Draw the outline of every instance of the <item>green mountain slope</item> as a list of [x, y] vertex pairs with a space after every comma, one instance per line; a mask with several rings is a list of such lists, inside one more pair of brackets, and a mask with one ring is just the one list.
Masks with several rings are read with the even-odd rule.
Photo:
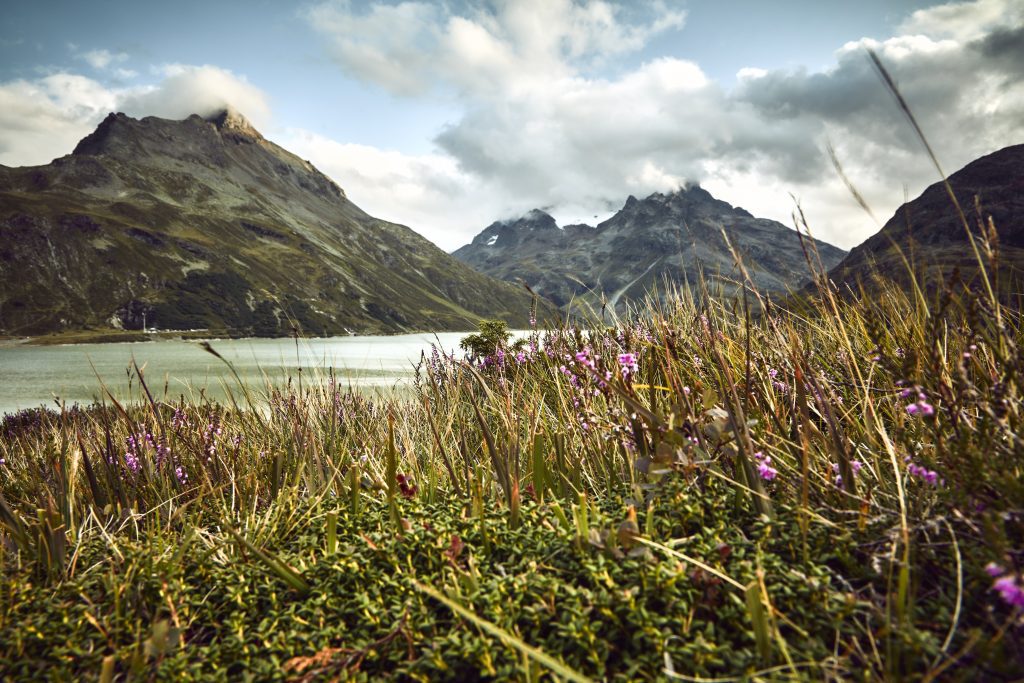
[[270, 335], [288, 334], [295, 324], [308, 333], [329, 334], [471, 329], [480, 317], [499, 317], [514, 325], [525, 325], [532, 297], [523, 289], [479, 274], [406, 227], [371, 217], [347, 199], [342, 189], [308, 163], [263, 138], [244, 118], [230, 110], [207, 120], [195, 115], [181, 121], [111, 115], [70, 154], [42, 167], [0, 168], [0, 334], [33, 335], [66, 330], [118, 328], [207, 329], [216, 333]]

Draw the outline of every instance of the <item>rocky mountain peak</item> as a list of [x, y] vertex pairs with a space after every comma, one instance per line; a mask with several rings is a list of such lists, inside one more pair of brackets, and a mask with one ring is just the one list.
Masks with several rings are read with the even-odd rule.
[[72, 151], [72, 155], [78, 156], [103, 154], [109, 148], [113, 140], [125, 136], [134, 120], [123, 113], [116, 113], [112, 112], [97, 126], [96, 130], [82, 139]]
[[[737, 276], [734, 256], [721, 234], [727, 229], [732, 246], [740, 251], [756, 286], [763, 291], [785, 292], [798, 287], [809, 278], [800, 238], [796, 232], [779, 223], [757, 218], [716, 198], [697, 184], [687, 184], [670, 192], [650, 194], [642, 200], [630, 195], [620, 211], [595, 227], [566, 225], [562, 229], [540, 230], [537, 225], [556, 226], [553, 218], [538, 210], [516, 221], [493, 224], [452, 254], [489, 275], [512, 281], [523, 280], [536, 292], [563, 307], [622, 308], [626, 301], [641, 301], [650, 291], [665, 296], [664, 282], [695, 283], [710, 277], [712, 288], [729, 293]], [[839, 262], [845, 252], [828, 244], [816, 242], [827, 268]]]
[[541, 209], [532, 209], [519, 218], [514, 220], [506, 221], [506, 225], [520, 229], [534, 230], [539, 229], [557, 229], [557, 223], [553, 217]]
[[206, 117], [205, 120], [212, 124], [223, 134], [257, 141], [265, 139], [246, 118], [229, 104], [223, 109]]
[[96, 130], [81, 140], [72, 152], [73, 156], [112, 156], [133, 160], [148, 154], [161, 154], [167, 156], [177, 156], [184, 148], [200, 146], [209, 151], [224, 141], [239, 143], [257, 142], [265, 145], [269, 144], [254, 126], [240, 112], [229, 106], [204, 117], [195, 113], [181, 121], [149, 117], [135, 119], [121, 112], [111, 113], [97, 126]]

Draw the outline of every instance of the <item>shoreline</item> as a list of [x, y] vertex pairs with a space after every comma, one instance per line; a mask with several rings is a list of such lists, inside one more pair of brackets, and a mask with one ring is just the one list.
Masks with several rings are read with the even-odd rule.
[[[29, 336], [0, 336], [0, 348], [19, 346], [51, 346], [114, 343], [135, 343], [165, 341], [216, 341], [250, 339], [284, 340], [295, 338], [291, 336], [261, 337], [246, 335], [233, 335], [227, 332], [211, 332], [207, 330], [174, 330], [149, 332], [110, 329], [108, 330], [80, 330]], [[394, 332], [357, 332], [327, 336], [299, 336], [304, 340], [370, 336], [391, 337], [420, 334], [442, 334], [446, 333], [467, 334], [476, 333], [475, 328], [464, 330], [414, 330]]]

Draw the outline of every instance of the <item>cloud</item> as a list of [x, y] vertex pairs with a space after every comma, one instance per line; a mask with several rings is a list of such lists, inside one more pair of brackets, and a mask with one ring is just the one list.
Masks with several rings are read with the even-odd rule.
[[78, 75], [59, 73], [31, 81], [17, 80], [0, 84], [0, 163], [7, 165], [30, 165], [41, 164], [68, 153], [80, 139], [90, 132], [97, 121], [108, 112], [116, 108], [117, 95], [94, 80]]
[[411, 227], [444, 248], [453, 249], [463, 244], [460, 238], [467, 225], [487, 225], [495, 219], [495, 210], [499, 213], [516, 210], [501, 195], [461, 170], [453, 158], [442, 154], [410, 155], [359, 144], [344, 144], [302, 129], [288, 129], [276, 142], [308, 161], [342, 185], [350, 199], [372, 215]]
[[[732, 99], [738, 104], [752, 106], [760, 125], [782, 144], [772, 157], [773, 168], [757, 163], [762, 181], [778, 186], [784, 183], [804, 198], [806, 206], [833, 207], [815, 210], [822, 219], [820, 234], [843, 246], [852, 246], [863, 240], [875, 227], [853, 210], [853, 199], [844, 197], [822, 151], [826, 135], [833, 143], [848, 175], [884, 221], [903, 200], [903, 186], [914, 197], [937, 178], [908, 122], [877, 77], [866, 57], [866, 49], [874, 49], [891, 73], [947, 172], [952, 172], [981, 155], [1024, 140], [1024, 65], [1021, 61], [1024, 30], [1020, 25], [992, 26], [991, 1], [936, 6], [927, 14], [915, 13], [914, 26], [919, 29], [931, 24], [933, 34], [900, 35], [883, 41], [864, 39], [849, 43], [837, 52], [835, 66], [824, 72], [778, 71], [741, 82]], [[957, 36], [972, 36], [967, 42], [953, 36], [938, 19], [956, 16]], [[781, 133], [786, 125], [815, 144], [799, 145], [799, 139]], [[985, 30], [972, 27], [969, 10], [977, 9], [977, 21]], [[800, 168], [813, 169], [818, 176], [801, 177]]]
[[13, 166], [45, 164], [55, 158], [69, 153], [80, 139], [91, 132], [103, 117], [112, 111], [121, 111], [137, 117], [148, 116], [181, 119], [193, 113], [209, 114], [229, 104], [241, 111], [259, 127], [270, 123], [269, 101], [263, 92], [232, 72], [212, 66], [168, 65], [158, 70], [163, 79], [150, 86], [114, 87], [78, 74], [58, 72], [33, 80], [22, 79], [0, 83], [0, 164]]
[[112, 53], [104, 48], [97, 50], [93, 50], [79, 54], [77, 57], [85, 61], [95, 69], [100, 70], [106, 69], [116, 63], [120, 63], [126, 61], [129, 56], [125, 53]]
[[[373, 4], [356, 9], [349, 2], [326, 2], [311, 9], [308, 16], [327, 37], [334, 57], [346, 73], [402, 95], [417, 97], [448, 93], [463, 111], [435, 137], [440, 152], [454, 160], [459, 173], [451, 178], [481, 193], [481, 202], [490, 202], [496, 219], [504, 206], [521, 213], [535, 207], [593, 206], [595, 213], [634, 194], [671, 189], [682, 181], [699, 181], [720, 197], [760, 215], [788, 222], [795, 196], [801, 200], [819, 236], [849, 248], [878, 228], [857, 207], [832, 168], [824, 148], [831, 139], [847, 173], [882, 218], [892, 214], [908, 190], [913, 197], [936, 179], [916, 137], [868, 61], [866, 49], [874, 49], [889, 68], [949, 172], [981, 155], [1024, 139], [1024, 10], [1019, 0], [980, 0], [942, 4], [911, 14], [893, 36], [881, 40], [862, 38], [837, 47], [833, 65], [824, 70], [767, 70], [752, 64], [738, 73], [736, 84], [728, 90], [708, 78], [697, 63], [665, 56], [629, 69], [602, 70], [610, 57], [640, 52], [658, 33], [683, 27], [685, 14], [666, 5], [530, 0], [459, 11], [427, 3]], [[471, 225], [467, 219], [456, 229], [464, 242], [489, 221]], [[394, 40], [375, 38], [386, 29]]]
[[182, 119], [194, 113], [202, 115], [212, 114], [230, 105], [242, 113], [258, 127], [267, 126], [271, 119], [269, 100], [264, 92], [248, 82], [246, 78], [224, 69], [210, 65], [198, 66], [174, 64], [161, 67], [160, 71], [165, 77], [158, 85], [124, 91], [120, 99], [120, 105], [125, 113], [135, 116], [156, 116], [173, 119]]
[[347, 71], [358, 78], [376, 83], [394, 92], [409, 94], [421, 92], [425, 89], [424, 75], [426, 56], [436, 40], [436, 28], [441, 16], [440, 12], [434, 5], [424, 2], [403, 2], [397, 5], [373, 4], [366, 13], [357, 14], [348, 0], [339, 1], [315, 6], [308, 10], [307, 18], [314, 27], [332, 37], [332, 54]]
[[577, 65], [597, 65], [611, 57], [640, 50], [652, 36], [684, 25], [685, 11], [669, 9], [663, 2], [653, 2], [647, 16], [631, 22], [623, 6], [599, 0], [582, 3], [571, 0], [522, 0], [498, 3], [491, 9], [469, 9], [459, 15], [443, 4], [409, 1], [393, 5], [377, 2], [357, 9], [350, 0], [329, 0], [306, 10], [308, 23], [329, 38], [330, 52], [347, 74], [383, 87], [399, 95], [419, 95], [441, 86], [468, 93], [501, 92], [542, 80], [573, 75]]
[[979, 39], [991, 31], [1002, 26], [1018, 24], [1024, 21], [1024, 8], [1018, 0], [974, 0], [965, 2], [952, 2], [918, 10], [912, 13], [898, 28], [900, 34], [911, 35], [921, 34], [934, 37], [951, 38], [961, 42], [966, 42]]
[[504, 98], [479, 101], [459, 121], [449, 126], [436, 139], [441, 148], [459, 161], [460, 167], [485, 181], [507, 188], [508, 192], [541, 206], [556, 205], [570, 198], [598, 203], [633, 192], [673, 189], [674, 180], [698, 177], [701, 171], [699, 155], [679, 156], [699, 149], [709, 154], [707, 133], [715, 129], [714, 113], [727, 104], [721, 90], [709, 82], [695, 63], [667, 58], [652, 62], [617, 80], [588, 79], [580, 76], [536, 84]]

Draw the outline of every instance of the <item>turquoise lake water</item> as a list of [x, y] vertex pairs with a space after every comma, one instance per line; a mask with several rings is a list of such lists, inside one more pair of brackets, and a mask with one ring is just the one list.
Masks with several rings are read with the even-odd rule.
[[[204, 395], [222, 401], [229, 391], [239, 396], [238, 383], [225, 363], [204, 350], [198, 342], [164, 340], [150, 342], [36, 346], [14, 343], [0, 344], [0, 414], [41, 405], [56, 408], [56, 402], [88, 404], [102, 397], [104, 385], [120, 400], [139, 396], [139, 384], [128, 372], [133, 360], [141, 367], [153, 397], [175, 400], [180, 396], [199, 401]], [[245, 383], [258, 392], [265, 388], [268, 380], [277, 386], [298, 378], [301, 373], [304, 383], [325, 377], [332, 367], [340, 384], [367, 392], [394, 392], [410, 385], [415, 364], [434, 342], [447, 352], [458, 351], [458, 341], [467, 333], [441, 333], [388, 336], [354, 336], [318, 339], [266, 339], [210, 340], [211, 346], [233, 365]]]

